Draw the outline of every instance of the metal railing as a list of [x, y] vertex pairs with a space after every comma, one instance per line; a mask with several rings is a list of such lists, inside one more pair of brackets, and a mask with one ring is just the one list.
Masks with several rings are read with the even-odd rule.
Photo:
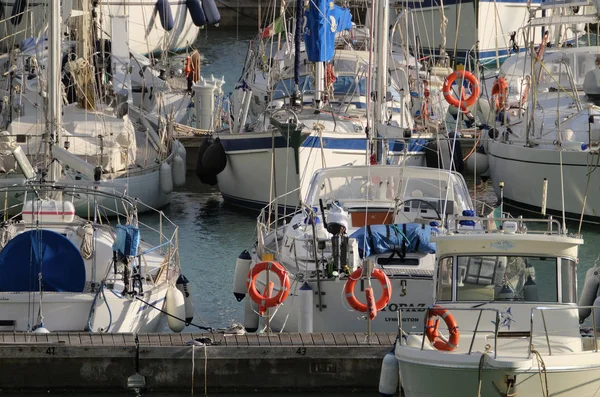
[[[538, 218], [524, 218], [520, 217], [516, 218], [496, 217], [480, 217], [478, 216], [472, 217], [459, 216], [454, 218], [455, 226], [456, 230], [460, 230], [460, 221], [475, 221], [484, 224], [485, 221], [492, 222], [500, 222], [509, 221], [517, 223], [517, 229], [516, 233], [541, 234], [549, 234], [562, 235], [563, 233], [562, 227], [559, 221], [551, 218], [546, 219]], [[528, 225], [535, 224], [540, 224], [546, 227], [542, 229], [531, 229], [525, 225], [526, 222]], [[488, 228], [484, 231], [487, 233], [503, 233], [503, 229], [492, 229]]]
[[[87, 197], [88, 203], [92, 209], [88, 211], [88, 216], [82, 218], [81, 225], [92, 222], [98, 226], [108, 228], [114, 238], [114, 231], [111, 226], [111, 218], [117, 224], [130, 224], [138, 228], [143, 242], [147, 244], [150, 248], [142, 249], [132, 258], [140, 262], [145, 260], [144, 255], [154, 252], [159, 251], [161, 255], [166, 255], [162, 267], [166, 268], [168, 277], [180, 264], [178, 245], [178, 226], [165, 216], [164, 212], [156, 209], [117, 191], [110, 191], [96, 190], [78, 186], [48, 183], [28, 183], [21, 185], [13, 185], [0, 188], [0, 205], [3, 209], [4, 217], [4, 222], [14, 222], [22, 218], [22, 210], [24, 202], [28, 200], [34, 200], [52, 196], [51, 194], [61, 193], [65, 195], [70, 195], [73, 199]], [[40, 223], [22, 224], [26, 228], [53, 227], [65, 227], [74, 223], [55, 221], [44, 221]], [[158, 216], [158, 228], [140, 220], [137, 209], [143, 209], [142, 219], [147, 219], [153, 216]], [[21, 200], [16, 204], [7, 205], [9, 193], [13, 199], [17, 196]], [[103, 200], [115, 200], [115, 205], [114, 209], [102, 204]], [[34, 215], [37, 210], [33, 208]]]
[[[528, 360], [532, 356], [534, 348], [534, 313], [539, 310], [543, 326], [543, 332], [542, 336], [545, 340], [548, 351], [548, 355], [553, 355], [552, 350], [552, 345], [550, 341], [550, 332], [548, 328], [544, 312], [549, 311], [577, 310], [582, 309], [591, 309], [592, 319], [592, 325], [594, 344], [594, 352], [598, 352], [598, 341], [595, 310], [600, 310], [600, 306], [583, 306], [572, 305], [568, 306], [560, 306], [554, 307], [538, 306], [530, 308], [530, 320], [529, 331], [524, 331], [523, 336], [528, 338], [527, 350]], [[494, 345], [492, 350], [495, 360], [498, 356], [498, 341], [500, 330], [500, 322], [502, 315], [500, 309], [471, 307], [467, 308], [458, 308], [454, 307], [446, 310], [453, 312], [459, 311], [468, 312], [478, 312], [477, 319], [470, 339], [469, 348], [466, 353], [469, 355], [473, 354], [473, 348], [477, 335], [483, 332], [493, 332]], [[480, 326], [482, 315], [486, 311], [494, 313], [494, 330], [481, 330]], [[427, 321], [431, 310], [439, 308], [431, 305], [425, 312], [424, 317], [424, 326], [420, 350], [423, 350], [426, 342]], [[400, 337], [405, 334], [402, 328], [402, 312], [412, 310], [412, 308], [399, 308], [398, 313], [398, 332]]]

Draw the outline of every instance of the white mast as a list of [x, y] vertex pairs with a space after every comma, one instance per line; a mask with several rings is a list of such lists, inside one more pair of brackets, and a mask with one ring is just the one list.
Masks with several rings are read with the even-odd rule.
[[389, 13], [389, 0], [378, 0], [378, 6], [376, 28], [377, 61], [376, 78], [376, 82], [375, 93], [376, 91], [375, 106], [374, 124], [376, 131], [378, 124], [386, 122], [387, 116], [386, 95], [387, 91], [388, 49]]
[[[60, 79], [61, 65], [61, 35], [60, 4], [60, 0], [53, 0], [48, 2], [50, 10], [49, 31], [49, 63], [47, 71], [47, 79], [48, 83], [47, 92], [48, 104], [47, 127], [47, 136], [46, 143], [47, 159], [50, 161], [52, 157], [51, 145], [59, 144], [61, 121], [61, 83]], [[56, 181], [59, 177], [60, 169], [57, 162], [51, 162], [49, 165], [49, 181]]]

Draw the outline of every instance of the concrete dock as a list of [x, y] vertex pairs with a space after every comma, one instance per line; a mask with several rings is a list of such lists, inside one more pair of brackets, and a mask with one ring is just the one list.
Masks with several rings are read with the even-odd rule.
[[306, 334], [291, 333], [264, 335], [225, 335], [220, 333], [176, 334], [118, 334], [54, 333], [48, 334], [0, 333], [0, 372], [11, 375], [0, 377], [1, 391], [60, 391], [126, 391], [137, 387], [147, 391], [222, 392], [257, 391], [377, 391], [382, 358], [392, 349], [396, 334], [373, 333], [369, 342], [364, 333], [328, 333]]

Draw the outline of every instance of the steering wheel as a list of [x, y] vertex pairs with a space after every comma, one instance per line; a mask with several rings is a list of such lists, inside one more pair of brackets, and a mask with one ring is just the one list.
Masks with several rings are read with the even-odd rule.
[[414, 201], [423, 203], [430, 208], [434, 210], [437, 216], [438, 217], [434, 219], [442, 221], [442, 217], [436, 207], [434, 206], [429, 202], [425, 200], [417, 198], [411, 198], [413, 199], [408, 199], [401, 202], [400, 205], [401, 206], [407, 203], [412, 202]]

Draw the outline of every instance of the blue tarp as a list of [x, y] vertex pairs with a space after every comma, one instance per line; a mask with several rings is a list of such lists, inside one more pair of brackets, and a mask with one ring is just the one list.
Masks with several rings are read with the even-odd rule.
[[334, 53], [335, 33], [352, 29], [352, 17], [349, 9], [336, 6], [332, 0], [314, 0], [309, 3], [309, 7], [305, 12], [305, 17], [304, 38], [308, 60], [312, 62], [322, 62], [331, 60]]
[[[357, 240], [360, 257], [362, 258], [377, 254], [381, 254], [395, 252], [413, 252], [432, 254], [436, 252], [435, 243], [431, 241], [432, 231], [437, 232], [436, 228], [427, 225], [417, 224], [392, 224], [390, 225], [376, 225], [366, 226], [354, 232], [349, 237]], [[403, 243], [405, 247], [403, 250]]]
[[53, 231], [41, 229], [23, 232], [10, 240], [0, 253], [0, 292], [35, 292], [40, 290], [39, 278], [40, 272], [44, 291], [59, 292], [82, 292], [85, 286], [86, 274], [84, 261], [77, 247], [63, 235]]
[[124, 256], [136, 256], [138, 253], [138, 248], [140, 240], [139, 229], [131, 225], [122, 225], [118, 224], [115, 231], [116, 237], [112, 247], [113, 251], [116, 251], [120, 253]]

